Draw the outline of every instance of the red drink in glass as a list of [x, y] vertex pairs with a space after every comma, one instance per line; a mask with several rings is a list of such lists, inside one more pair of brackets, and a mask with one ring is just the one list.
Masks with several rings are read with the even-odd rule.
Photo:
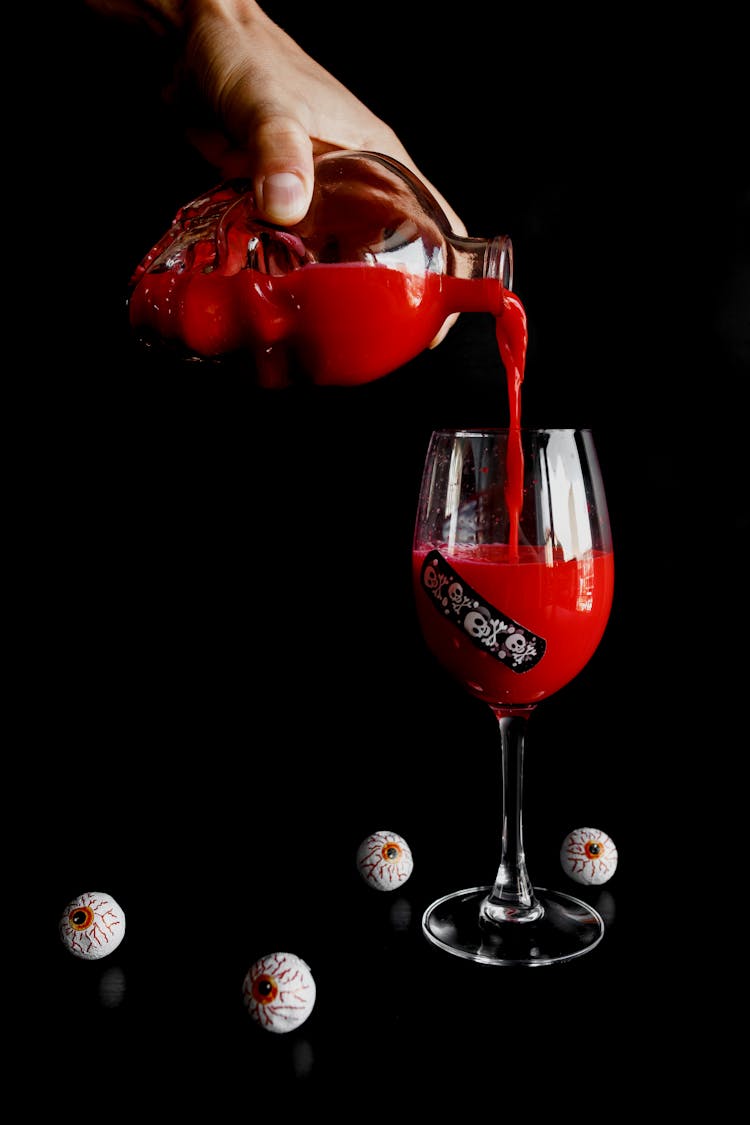
[[[459, 628], [453, 618], [441, 610], [441, 601], [420, 581], [423, 568], [433, 552], [418, 548], [413, 554], [413, 574], [418, 616], [427, 645], [447, 671], [473, 694], [495, 708], [535, 704], [571, 681], [589, 661], [602, 638], [610, 612], [614, 587], [614, 561], [612, 552], [588, 551], [583, 557], [564, 559], [560, 553], [523, 545], [515, 551], [503, 544], [486, 544], [454, 550], [440, 549], [441, 554], [479, 598], [480, 604], [499, 610], [503, 621], [522, 622], [525, 630], [506, 631], [499, 636], [499, 658], [476, 644], [480, 631], [487, 635], [492, 627], [488, 618], [474, 614]], [[546, 645], [543, 658], [523, 674], [514, 670], [513, 655], [529, 633], [542, 638]], [[443, 593], [448, 600], [462, 596], [461, 590]]]

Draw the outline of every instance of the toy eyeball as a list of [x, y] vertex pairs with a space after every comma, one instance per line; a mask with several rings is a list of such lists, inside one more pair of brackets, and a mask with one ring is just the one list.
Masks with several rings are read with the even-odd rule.
[[262, 1028], [274, 1033], [286, 1033], [301, 1025], [311, 1014], [316, 998], [316, 986], [308, 965], [293, 953], [278, 952], [263, 957], [256, 961], [247, 972], [243, 984], [243, 999], [250, 1015]]
[[367, 884], [381, 891], [392, 891], [407, 881], [413, 871], [413, 860], [411, 851], [405, 840], [397, 834], [386, 831], [378, 831], [362, 841], [357, 852], [357, 865], [360, 873]]
[[606, 882], [614, 875], [618, 861], [618, 851], [612, 839], [606, 833], [594, 828], [584, 827], [575, 830], [567, 836], [561, 848], [560, 857], [562, 867], [571, 879], [583, 885], [600, 885]]
[[110, 895], [89, 891], [68, 903], [59, 922], [59, 931], [62, 942], [73, 955], [83, 960], [98, 960], [112, 953], [122, 942], [126, 929], [124, 911]]

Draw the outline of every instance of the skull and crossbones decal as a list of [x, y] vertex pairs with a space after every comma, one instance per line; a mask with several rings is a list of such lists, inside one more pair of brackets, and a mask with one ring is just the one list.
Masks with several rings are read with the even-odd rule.
[[506, 664], [513, 671], [521, 673], [529, 670], [541, 660], [546, 648], [546, 641], [488, 603], [454, 570], [439, 551], [431, 551], [426, 555], [421, 572], [421, 584], [437, 610], [456, 624], [471, 640], [475, 645]]

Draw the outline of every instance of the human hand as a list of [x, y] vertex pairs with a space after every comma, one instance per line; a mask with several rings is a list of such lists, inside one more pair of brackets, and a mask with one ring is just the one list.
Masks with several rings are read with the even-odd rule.
[[[349, 90], [310, 56], [253, 0], [99, 0], [87, 0], [92, 7], [122, 15], [141, 9], [141, 17], [153, 28], [157, 19], [165, 29], [180, 28], [183, 44], [167, 97], [182, 120], [187, 137], [224, 178], [245, 177], [251, 179], [260, 216], [278, 225], [291, 226], [302, 220], [312, 200], [315, 154], [333, 149], [371, 150], [391, 156], [412, 170], [436, 197], [455, 233], [466, 235], [466, 227], [451, 206], [419, 170], [392, 128], [379, 118]], [[431, 346], [441, 342], [456, 316], [447, 320]]]
[[227, 177], [242, 175], [252, 178], [258, 204], [267, 220], [289, 226], [303, 219], [312, 196], [314, 154], [333, 148], [369, 150], [392, 156], [415, 172], [438, 199], [456, 233], [467, 234], [461, 220], [432, 184], [426, 181], [393, 130], [308, 54], [261, 10], [255, 0], [188, 0], [184, 10], [186, 41], [175, 93], [186, 97], [185, 108], [196, 110], [196, 92], [214, 120], [189, 123], [188, 132], [197, 149]]

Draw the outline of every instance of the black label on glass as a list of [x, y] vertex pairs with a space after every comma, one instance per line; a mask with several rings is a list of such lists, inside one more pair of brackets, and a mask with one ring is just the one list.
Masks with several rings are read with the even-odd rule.
[[475, 646], [503, 663], [511, 670], [519, 674], [530, 670], [543, 658], [547, 641], [487, 602], [453, 569], [439, 551], [429, 551], [425, 558], [420, 575], [421, 586], [439, 612], [453, 623]]

